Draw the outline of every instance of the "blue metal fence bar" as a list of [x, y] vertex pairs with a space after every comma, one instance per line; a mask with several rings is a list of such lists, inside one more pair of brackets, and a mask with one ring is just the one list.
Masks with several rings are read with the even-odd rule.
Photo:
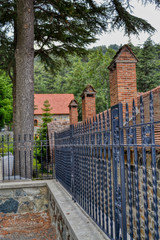
[[[125, 188], [125, 182], [124, 161], [124, 148], [122, 144], [123, 144], [123, 117], [122, 104], [118, 104], [111, 108], [112, 129], [112, 141], [113, 147], [112, 145], [113, 157], [113, 163], [114, 193], [114, 209], [115, 229], [115, 238], [117, 239], [121, 238], [124, 240], [128, 239], [127, 238], [126, 217], [126, 209]], [[118, 176], [118, 166], [120, 162], [120, 176]], [[118, 177], [120, 177], [120, 183], [118, 183]], [[115, 144], [120, 146], [119, 147], [115, 147], [114, 143]]]
[[68, 143], [70, 142], [71, 158], [71, 187], [72, 197], [74, 201], [75, 199], [75, 189], [74, 174], [74, 152], [73, 139], [74, 127], [72, 124], [70, 127], [70, 141]]
[[[20, 180], [21, 178], [21, 153], [20, 148], [18, 149], [19, 155], [19, 170]], [[19, 144], [21, 141], [21, 136], [19, 134], [18, 138]]]
[[[27, 178], [27, 165], [26, 167], [27, 161], [26, 163], [27, 159], [27, 153], [26, 149], [27, 151], [26, 146], [25, 144], [24, 148], [24, 152], [25, 164], [24, 163], [25, 171], [25, 178]], [[26, 135], [24, 135], [24, 141], [26, 144]]]
[[95, 123], [95, 136], [94, 151], [94, 172], [95, 180], [94, 178], [95, 184], [95, 220], [98, 225], [98, 199], [97, 201], [98, 195], [98, 176], [97, 161], [97, 123], [98, 125], [97, 121], [97, 117], [96, 116]]
[[[36, 177], [38, 177], [37, 163], [38, 159], [37, 161], [37, 140], [35, 143], [36, 153], [35, 152], [36, 165]], [[35, 138], [37, 138], [37, 135], [35, 135]], [[42, 153], [41, 156], [42, 158]]]
[[91, 217], [92, 215], [92, 202], [91, 193], [92, 183], [91, 185], [92, 181], [92, 176], [91, 161], [91, 131], [90, 126], [91, 128], [90, 121], [87, 120], [88, 130], [88, 136], [87, 140], [88, 150], [87, 156], [88, 154], [88, 205], [89, 203], [88, 209], [88, 213]]
[[88, 123], [88, 119], [86, 122], [86, 129], [85, 133], [86, 137], [86, 144], [85, 142], [86, 148], [86, 211], [89, 215], [89, 170], [88, 172], [89, 164], [89, 154], [88, 156], [89, 145], [88, 147], [89, 141], [88, 139], [89, 135], [89, 131], [88, 127], [89, 129]]
[[123, 143], [124, 143], [123, 126], [123, 108], [122, 104], [119, 104], [119, 119], [120, 137], [120, 168], [121, 182], [120, 180], [121, 186], [121, 210], [122, 224], [121, 229], [122, 227], [122, 239], [126, 240], [127, 238], [127, 229], [126, 212], [126, 198], [125, 181], [125, 171], [124, 154], [124, 148]]
[[97, 192], [96, 185], [96, 166], [95, 151], [95, 136], [96, 138], [95, 133], [95, 119], [93, 116], [93, 145], [92, 143], [93, 147], [93, 174], [94, 190], [93, 195], [92, 200], [93, 198], [93, 218], [95, 222], [97, 222], [97, 218], [96, 207], [97, 209], [96, 202], [96, 190]]
[[4, 136], [2, 134], [2, 162], [3, 176], [3, 181], [4, 179]]
[[[43, 161], [43, 144], [41, 140], [40, 145], [41, 159], [40, 158], [41, 166], [41, 173], [43, 177], [43, 168], [44, 170]], [[40, 133], [40, 138], [42, 141], [42, 136]], [[37, 165], [37, 160], [36, 162], [36, 167]]]
[[77, 201], [77, 186], [78, 182], [77, 184], [78, 175], [77, 177], [78, 171], [77, 151], [76, 145], [77, 137], [77, 129], [74, 125], [73, 131], [73, 135], [72, 137], [73, 141], [73, 145], [72, 143], [73, 147], [73, 168], [74, 176], [77, 176], [75, 177], [74, 178], [74, 193], [73, 197], [74, 201]]
[[80, 125], [76, 126], [78, 127], [77, 138], [78, 138], [77, 143], [77, 151], [78, 165], [79, 172], [78, 175], [78, 202], [80, 205], [80, 201], [81, 197], [80, 198], [81, 194], [81, 162], [80, 147], [80, 143], [81, 145], [80, 140]]
[[49, 170], [48, 165], [49, 164], [48, 161], [48, 135], [46, 132], [46, 141], [44, 143], [46, 150], [46, 157], [47, 171], [47, 177], [48, 179], [48, 174]]
[[133, 128], [131, 127], [129, 127], [129, 117], [128, 104], [126, 104], [126, 126], [128, 126], [128, 128], [126, 128], [126, 132], [127, 148], [127, 165], [128, 177], [127, 181], [128, 179], [128, 193], [129, 209], [129, 219], [130, 233], [129, 231], [130, 235], [130, 239], [132, 240], [133, 238], [133, 221], [132, 204], [132, 187], [131, 170], [131, 164], [130, 147], [130, 143], [134, 142], [133, 141]]
[[7, 137], [7, 141], [8, 155], [8, 180], [10, 180], [10, 169], [9, 156], [9, 134]]
[[[145, 239], [148, 240], [149, 240], [149, 236], [148, 219], [148, 205], [147, 188], [147, 177], [146, 160], [146, 149], [144, 145], [142, 148], [142, 150], [143, 172], [143, 191], [144, 205], [144, 209], [145, 227]], [[142, 126], [141, 128], [141, 132], [142, 144], [148, 143], [147, 142], [148, 138], [148, 130], [149, 130], [148, 126]], [[140, 100], [140, 111], [141, 123], [144, 123], [144, 110], [143, 99], [141, 95]]]
[[86, 171], [87, 165], [86, 167], [87, 163], [86, 165], [87, 161], [86, 156], [87, 147], [86, 149], [86, 122], [85, 120], [83, 132], [84, 138], [84, 156], [83, 160], [84, 160], [83, 164], [85, 165], [83, 165], [84, 171], [84, 206], [86, 213], [87, 211], [87, 176]]
[[97, 115], [96, 117], [96, 134], [97, 140], [96, 138], [97, 142], [96, 141], [97, 146], [96, 150], [97, 156], [96, 155], [97, 163], [97, 181], [98, 187], [97, 185], [98, 191], [98, 198], [97, 202], [98, 204], [97, 203], [98, 211], [98, 225], [101, 226], [101, 208], [100, 193], [101, 186], [100, 183], [100, 161], [99, 156], [100, 158], [99, 153], [100, 138], [99, 133], [99, 124], [100, 126]]
[[[113, 238], [113, 213], [112, 208], [113, 210], [112, 199], [112, 174], [111, 157], [111, 148], [110, 144], [111, 138], [111, 134], [110, 121], [109, 110], [107, 110], [107, 139], [108, 155], [108, 169], [109, 185], [109, 211], [110, 215], [109, 213], [110, 227], [110, 237]], [[106, 216], [107, 218], [109, 217], [107, 216]]]
[[[116, 105], [115, 107], [111, 109], [111, 115], [112, 133], [112, 145], [113, 143], [112, 152], [112, 157], [113, 175], [113, 182], [114, 188], [113, 186], [114, 192], [113, 190], [114, 202], [114, 211], [115, 229], [115, 239], [119, 239], [120, 237], [120, 222], [121, 198], [120, 187], [118, 184], [118, 180], [117, 167], [119, 160], [119, 129], [118, 114], [118, 110]], [[114, 146], [117, 145], [116, 147]]]
[[85, 141], [84, 136], [85, 126], [83, 122], [82, 133], [82, 170], [83, 182], [82, 187], [83, 185], [82, 189], [83, 193], [82, 204], [82, 206], [85, 210], [85, 146], [84, 148]]
[[58, 139], [57, 135], [58, 135], [55, 131], [54, 134], [54, 149], [55, 163], [55, 177], [56, 177], [58, 169], [57, 168], [58, 155], [57, 152], [58, 151], [57, 146]]
[[135, 173], [135, 189], [136, 205], [136, 218], [137, 234], [137, 240], [139, 240], [141, 239], [140, 224], [140, 208], [139, 203], [140, 205], [139, 200], [139, 183], [138, 166], [138, 161], [137, 144], [136, 127], [135, 128], [136, 122], [136, 110], [135, 101], [133, 100], [132, 114], [133, 128], [133, 135], [134, 151], [134, 157]]
[[80, 135], [81, 131], [80, 133], [81, 129], [81, 125], [78, 125], [78, 134], [77, 132], [78, 136], [78, 140], [77, 145], [78, 153], [77, 151], [78, 155], [78, 167], [79, 171], [78, 178], [78, 201], [80, 205], [81, 202], [81, 183], [82, 185], [81, 180], [81, 154], [80, 150], [81, 150], [80, 146], [81, 142], [81, 137]]
[[103, 159], [102, 153], [103, 149], [103, 147], [104, 139], [102, 139], [103, 129], [103, 119], [101, 115], [99, 113], [99, 128], [100, 134], [99, 132], [100, 138], [100, 143], [99, 141], [100, 145], [100, 176], [101, 192], [101, 210], [102, 216], [101, 214], [102, 219], [101, 226], [102, 230], [105, 231], [105, 222], [104, 215], [105, 217], [104, 212], [105, 212], [104, 205], [104, 190], [105, 192], [104, 183], [104, 161], [106, 161], [106, 159]]
[[88, 123], [88, 119], [86, 122], [86, 132], [85, 130], [86, 138], [86, 200], [87, 206], [86, 211], [89, 215], [89, 170], [88, 172], [89, 164], [89, 158], [88, 154], [89, 146], [88, 147], [89, 142], [88, 140], [89, 134]]
[[154, 116], [153, 99], [153, 95], [151, 91], [150, 96], [150, 114], [151, 132], [151, 141], [152, 147], [151, 146], [152, 163], [152, 173], [153, 191], [153, 200], [154, 206], [153, 204], [154, 212], [154, 239], [159, 239], [159, 234], [158, 213], [158, 207], [157, 190], [157, 182], [156, 165], [156, 150], [154, 146], [155, 142], [154, 127]]
[[[12, 142], [13, 146], [13, 154], [14, 162], [13, 160], [14, 164], [14, 168], [13, 166], [14, 170], [13, 168], [14, 181], [16, 178], [16, 173], [15, 175], [16, 170], [15, 165], [16, 161], [15, 163], [15, 145], [14, 147], [15, 141], [15, 136], [13, 136], [13, 144]], [[4, 169], [3, 170], [4, 172]]]
[[81, 124], [81, 176], [82, 186], [81, 184], [82, 188], [81, 186], [82, 191], [80, 192], [82, 192], [81, 195], [81, 205], [83, 208], [84, 204], [84, 174], [83, 169], [84, 171], [83, 166], [83, 149], [84, 139], [83, 130], [84, 126], [85, 125]]
[[82, 190], [83, 192], [82, 187], [83, 182], [82, 179], [82, 124], [80, 124], [79, 136], [80, 140], [79, 147], [79, 155], [80, 169], [80, 202], [79, 202], [82, 207]]
[[103, 177], [102, 182], [104, 190], [105, 189], [103, 205], [103, 211], [105, 215], [102, 217], [104, 218], [103, 222], [103, 226], [104, 232], [107, 232], [105, 233], [109, 234], [108, 221], [109, 216], [108, 215], [108, 181], [107, 177], [108, 177], [107, 169], [107, 165], [108, 161], [106, 153], [107, 137], [107, 127], [106, 120], [104, 112], [103, 113], [102, 117], [103, 121], [103, 148], [104, 160], [103, 173]]
[[91, 175], [91, 216], [94, 220], [94, 165], [93, 150], [94, 139], [93, 128], [93, 122], [90, 118], [90, 143], [91, 145], [90, 150], [90, 154], [91, 158], [90, 160], [91, 162], [90, 161]]
[[[30, 160], [30, 178], [32, 179], [33, 163], [32, 165], [32, 153], [33, 151], [30, 145], [30, 152], [29, 150]], [[32, 136], [30, 133], [29, 138], [30, 143], [32, 140]], [[14, 155], [14, 154], [13, 153], [13, 155]]]

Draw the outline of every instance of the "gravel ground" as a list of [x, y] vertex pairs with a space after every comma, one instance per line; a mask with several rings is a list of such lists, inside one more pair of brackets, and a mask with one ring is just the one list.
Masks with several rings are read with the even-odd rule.
[[42, 212], [38, 213], [30, 213], [18, 215], [19, 214], [0, 214], [0, 240], [56, 240], [56, 231], [55, 227], [51, 224], [51, 220], [48, 212]]

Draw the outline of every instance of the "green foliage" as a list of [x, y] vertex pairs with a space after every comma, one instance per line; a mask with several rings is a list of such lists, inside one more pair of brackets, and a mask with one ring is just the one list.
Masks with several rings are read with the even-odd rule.
[[[97, 92], [96, 103], [97, 113], [104, 111], [106, 107], [110, 105], [109, 92], [109, 73], [107, 68], [116, 52], [112, 49], [117, 49], [118, 51], [119, 45], [111, 45], [107, 48], [104, 46], [94, 48], [89, 50], [88, 55], [83, 56], [83, 58], [76, 55], [72, 56], [69, 56], [69, 60], [70, 64], [66, 64], [62, 59], [61, 62], [61, 66], [56, 75], [52, 75], [46, 71], [43, 71], [43, 76], [45, 80], [44, 85], [45, 93], [73, 93], [75, 97], [79, 104], [79, 120], [81, 120], [81, 99], [80, 95], [87, 84], [91, 84]], [[131, 48], [139, 60], [137, 64], [137, 84], [139, 92], [144, 92], [153, 88], [160, 85], [160, 45], [156, 45], [149, 39], [140, 47], [135, 47], [130, 43]], [[35, 83], [37, 86], [40, 85], [39, 80], [40, 77], [35, 72]], [[38, 66], [42, 66], [40, 62]], [[48, 79], [47, 76], [51, 76]]]
[[112, 44], [107, 47], [110, 48], [116, 51], [117, 52], [118, 51], [121, 46], [122, 48], [122, 45], [118, 46], [120, 45], [114, 44]]
[[43, 110], [42, 118], [42, 123], [39, 129], [38, 130], [38, 134], [39, 134], [41, 139], [44, 140], [46, 139], [47, 131], [47, 124], [51, 122], [52, 120], [52, 114], [50, 112], [52, 108], [50, 108], [50, 104], [48, 100], [45, 100], [43, 106], [45, 107], [41, 109]]
[[[8, 153], [12, 153], [13, 155], [13, 143], [10, 143], [9, 145], [6, 143], [4, 143], [2, 148], [2, 144], [1, 143], [0, 150], [0, 156], [5, 156], [7, 154], [8, 156]], [[10, 140], [11, 141], [14, 139]]]
[[[52, 74], [52, 81], [48, 80], [45, 83], [46, 93], [74, 93], [75, 97], [79, 104], [79, 116], [81, 120], [81, 98], [80, 96], [87, 84], [91, 84], [97, 92], [96, 102], [97, 108], [97, 112], [104, 111], [109, 103], [109, 72], [107, 68], [112, 59], [115, 54], [114, 50], [110, 48], [108, 50], [105, 46], [105, 55], [104, 52], [104, 47], [100, 47], [90, 50], [89, 53], [82, 58], [76, 55], [74, 56], [69, 56], [70, 65], [68, 65], [62, 60], [62, 65], [60, 69], [55, 76]], [[38, 87], [39, 83], [39, 79], [38, 75], [35, 79], [35, 83]], [[44, 75], [48, 75], [47, 71]], [[44, 77], [46, 80], [45, 76]]]
[[[110, 4], [107, 4], [107, 6], [109, 5], [114, 13], [111, 19], [112, 19], [112, 21], [111, 25], [113, 30], [116, 29], [122, 28], [123, 27], [125, 32], [127, 35], [134, 34], [138, 34], [138, 32], [146, 31], [151, 33], [155, 31], [155, 29], [147, 22], [143, 19], [136, 17], [129, 12], [132, 12], [127, 10], [131, 10], [131, 3], [130, 5], [129, 1], [125, 1], [113, 0], [115, 1], [110, 1]], [[146, 4], [149, 3], [153, 2], [157, 4], [158, 5], [155, 1], [149, 0], [147, 1], [145, 1]], [[143, 5], [144, 3], [144, 1], [142, 1]]]
[[159, 45], [155, 45], [149, 37], [142, 47], [134, 47], [133, 45], [131, 46], [139, 61], [137, 64], [137, 87], [139, 92], [144, 92], [152, 89], [160, 85], [160, 47]]
[[[34, 7], [35, 20], [34, 33], [34, 37], [36, 45], [35, 56], [38, 56], [45, 65], [46, 68], [50, 68], [53, 72], [59, 65], [59, 57], [67, 59], [68, 54], [74, 53], [83, 54], [85, 52], [85, 47], [96, 40], [95, 35], [104, 31], [108, 31], [116, 29], [123, 28], [126, 34], [137, 34], [142, 31], [146, 31], [151, 33], [155, 30], [151, 25], [144, 20], [137, 17], [131, 14], [131, 6], [129, 1], [121, 0], [104, 1], [103, 4], [97, 4], [96, 1], [80, 0], [74, 1], [64, 0], [58, 1], [34, 0]], [[13, 73], [13, 68], [15, 68], [15, 62], [14, 57], [17, 41], [17, 17], [16, 0], [0, 0], [0, 55], [1, 61], [0, 68], [2, 69], [9, 70], [11, 76]], [[149, 1], [142, 1], [142, 4], [153, 3], [159, 7], [159, 1], [147, 0]]]
[[51, 71], [46, 71], [45, 66], [39, 61], [41, 60], [37, 58], [35, 59], [34, 68], [34, 78], [35, 82], [34, 87], [34, 91], [37, 93], [45, 93], [49, 91], [50, 89], [50, 85], [49, 83], [53, 81], [53, 73], [49, 72]]
[[36, 163], [38, 168], [38, 165], [40, 168], [41, 164], [40, 165], [41, 159], [42, 159], [44, 166], [45, 164], [44, 160], [46, 159], [46, 154], [48, 150], [49, 153], [48, 145], [46, 141], [47, 139], [47, 124], [52, 121], [52, 114], [50, 112], [51, 110], [50, 105], [48, 100], [47, 100], [45, 101], [44, 102], [44, 108], [42, 108], [43, 112], [42, 117], [43, 115], [42, 122], [42, 123], [40, 127], [37, 132], [38, 135], [36, 136], [35, 141], [36, 142], [34, 150], [34, 158], [35, 160], [33, 161], [35, 169], [36, 169]]
[[[35, 158], [33, 158], [33, 172], [36, 172], [36, 169], [39, 173], [40, 172], [41, 166], [41, 165], [37, 159]], [[39, 175], [39, 174], [38, 173], [38, 175]]]
[[5, 124], [10, 125], [12, 121], [12, 85], [9, 78], [6, 75], [6, 74], [1, 71], [0, 72], [0, 129], [4, 127]]

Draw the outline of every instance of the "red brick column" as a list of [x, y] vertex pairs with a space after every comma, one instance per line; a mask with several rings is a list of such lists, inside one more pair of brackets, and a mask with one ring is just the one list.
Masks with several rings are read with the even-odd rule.
[[72, 100], [69, 105], [69, 111], [70, 121], [70, 125], [74, 125], [78, 123], [78, 105], [76, 100]]
[[132, 102], [134, 98], [137, 106], [137, 93], [136, 72], [136, 64], [138, 60], [128, 45], [124, 45], [117, 53], [114, 58], [109, 67], [108, 67], [110, 71], [110, 94], [111, 106], [112, 106], [120, 102], [123, 104], [123, 110], [125, 110], [126, 103], [128, 102], [129, 108], [129, 114], [131, 118], [132, 110]]
[[96, 104], [95, 100], [96, 92], [92, 86], [90, 85], [88, 85], [84, 90], [82, 94], [81, 93], [82, 101], [82, 121], [86, 121], [84, 120], [91, 118], [96, 115]]

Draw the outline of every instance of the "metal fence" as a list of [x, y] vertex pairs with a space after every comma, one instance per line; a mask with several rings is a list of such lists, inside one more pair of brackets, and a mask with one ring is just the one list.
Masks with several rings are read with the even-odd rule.
[[72, 195], [73, 199], [79, 203], [80, 205], [106, 234], [111, 239], [150, 239], [159, 240], [160, 196], [160, 177], [159, 173], [160, 163], [160, 143], [160, 135], [155, 138], [155, 129], [160, 129], [160, 121], [154, 121], [153, 102], [152, 92], [150, 95], [149, 116], [149, 122], [144, 122], [144, 109], [142, 96], [140, 102], [140, 112], [138, 113], [133, 100], [132, 117], [129, 119], [128, 105], [126, 105], [126, 112], [124, 117], [121, 103], [113, 107], [109, 110], [98, 115], [94, 118], [86, 121], [61, 132], [55, 134], [55, 149], [56, 171], [56, 177]]
[[50, 179], [55, 176], [54, 169], [55, 169], [54, 164], [54, 156], [53, 151], [52, 136], [50, 142], [50, 147], [49, 145], [49, 141], [47, 136], [34, 135], [34, 136], [30, 135], [18, 136], [16, 138], [9, 135], [1, 135], [0, 138], [0, 180], [7, 180], [39, 179]]

